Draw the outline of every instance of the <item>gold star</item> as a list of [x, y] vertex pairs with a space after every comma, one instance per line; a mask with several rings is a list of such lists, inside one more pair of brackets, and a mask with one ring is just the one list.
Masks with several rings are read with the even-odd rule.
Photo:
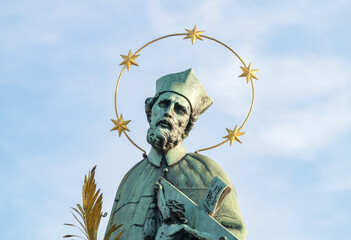
[[248, 67], [240, 67], [243, 71], [243, 73], [238, 77], [246, 77], [247, 83], [253, 78], [257, 80], [259, 79], [255, 76], [255, 73], [260, 70], [258, 69], [251, 69], [251, 62]]
[[119, 65], [123, 65], [127, 66], [128, 72], [129, 70], [131, 66], [131, 65], [140, 66], [136, 63], [135, 59], [141, 55], [132, 55], [132, 53], [130, 49], [128, 55], [119, 55], [124, 59], [123, 62]]
[[230, 146], [232, 145], [234, 141], [238, 141], [238, 142], [242, 143], [239, 137], [244, 134], [246, 133], [242, 132], [239, 132], [238, 127], [237, 129], [237, 125], [236, 125], [234, 130], [233, 131], [228, 129], [226, 129], [228, 133], [228, 135], [222, 138], [228, 138], [226, 139], [230, 140]]
[[194, 30], [191, 30], [185, 29], [188, 33], [186, 37], [183, 39], [187, 39], [190, 38], [192, 42], [193, 45], [196, 39], [203, 40], [200, 35], [205, 31], [197, 31], [197, 27], [196, 26], [192, 29]]
[[117, 120], [115, 120], [111, 119], [111, 120], [115, 125], [110, 131], [118, 130], [119, 136], [121, 136], [121, 133], [124, 131], [130, 131], [127, 126], [127, 124], [132, 120], [124, 121], [122, 114], [121, 114], [120, 118]]

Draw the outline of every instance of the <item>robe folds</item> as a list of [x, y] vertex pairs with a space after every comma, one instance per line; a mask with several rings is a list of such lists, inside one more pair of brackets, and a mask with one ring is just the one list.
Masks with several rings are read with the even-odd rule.
[[[246, 239], [246, 230], [241, 215], [235, 190], [230, 180], [221, 167], [213, 160], [203, 155], [194, 153], [188, 153], [177, 162], [169, 166], [165, 163], [155, 166], [147, 157], [138, 163], [126, 174], [121, 183], [116, 194], [108, 225], [107, 230], [114, 224], [118, 225], [123, 224], [121, 228], [125, 230], [121, 238], [123, 240], [135, 240], [154, 239], [151, 237], [147, 237], [155, 226], [155, 222], [150, 221], [156, 216], [153, 215], [156, 210], [155, 197], [155, 184], [158, 180], [162, 176], [197, 204], [203, 197], [212, 179], [217, 176], [232, 189], [217, 212], [212, 216], [240, 240]], [[108, 240], [113, 240], [119, 234], [118, 229]]]

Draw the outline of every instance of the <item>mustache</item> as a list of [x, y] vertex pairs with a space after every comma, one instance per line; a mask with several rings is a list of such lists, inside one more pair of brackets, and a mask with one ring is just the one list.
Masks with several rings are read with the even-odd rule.
[[154, 147], [161, 150], [166, 151], [170, 150], [180, 142], [182, 141], [182, 136], [183, 136], [180, 131], [180, 129], [175, 122], [170, 119], [163, 118], [163, 119], [158, 120], [155, 124], [148, 129], [147, 134], [147, 141]]
[[156, 127], [161, 126], [165, 128], [169, 128], [167, 129], [172, 130], [175, 128], [175, 124], [174, 121], [167, 119], [163, 119], [159, 120], [156, 124]]
[[164, 150], [162, 151], [167, 151], [177, 145], [179, 140], [177, 139], [177, 135], [173, 135], [171, 130], [167, 128], [162, 127], [160, 128], [155, 127], [155, 128], [150, 127], [147, 133], [147, 140], [151, 145], [157, 149]]

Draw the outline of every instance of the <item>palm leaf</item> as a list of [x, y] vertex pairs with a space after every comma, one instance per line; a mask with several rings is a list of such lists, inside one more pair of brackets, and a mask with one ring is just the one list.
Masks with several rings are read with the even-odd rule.
[[73, 224], [71, 224], [65, 223], [64, 225], [70, 226], [74, 227], [78, 229], [87, 237], [87, 236], [83, 230], [79, 227]]
[[82, 237], [77, 235], [66, 235], [62, 237], [64, 238], [77, 237], [79, 238], [86, 239]]
[[119, 240], [122, 235], [124, 231], [123, 229], [117, 236], [114, 240]]
[[[75, 208], [73, 206], [72, 209], [78, 213], [80, 217], [84, 220], [84, 216], [82, 214], [84, 213], [82, 213]], [[79, 204], [78, 203], [78, 205], [79, 205]]]
[[77, 206], [81, 214], [82, 219], [84, 219], [84, 211], [80, 204], [77, 204]]
[[[96, 192], [96, 184], [94, 179], [96, 166], [94, 166], [92, 170], [84, 178], [84, 183], [82, 189], [82, 205], [76, 204], [77, 208], [72, 208], [82, 219], [82, 221], [79, 220], [75, 214], [71, 212], [74, 217], [78, 222], [82, 228], [72, 224], [63, 224], [70, 226], [78, 228], [87, 238], [89, 240], [97, 240], [98, 229], [102, 216], [102, 200], [103, 196], [99, 188]], [[109, 230], [105, 236], [104, 240], [108, 239], [114, 231], [121, 227], [121, 225], [117, 226], [113, 225]], [[65, 235], [64, 238], [75, 237], [84, 238], [80, 236], [76, 235]], [[123, 234], [124, 230], [122, 230], [115, 239], [116, 240], [120, 239], [121, 235]]]
[[111, 226], [107, 233], [105, 235], [104, 240], [108, 240], [112, 233], [122, 226], [122, 224], [117, 226], [115, 223], [113, 226]]
[[86, 237], [87, 236], [88, 237], [86, 233], [86, 228], [85, 227], [79, 219], [71, 212], [73, 216], [78, 222], [82, 227], [84, 229]]

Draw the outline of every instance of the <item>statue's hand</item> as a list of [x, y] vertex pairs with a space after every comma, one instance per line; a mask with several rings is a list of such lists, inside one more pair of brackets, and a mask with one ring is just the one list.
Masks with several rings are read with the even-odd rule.
[[162, 186], [159, 182], [156, 182], [155, 185], [155, 190], [158, 191], [162, 190], [163, 187]]
[[156, 235], [157, 231], [157, 226], [156, 219], [152, 218], [148, 218], [150, 219], [146, 219], [143, 229], [145, 234], [145, 236], [152, 236], [154, 237]]
[[170, 224], [172, 225], [163, 224], [158, 230], [157, 234], [155, 238], [155, 240], [165, 240], [176, 239], [180, 239], [173, 236], [176, 234], [185, 228], [184, 227], [183, 225]]
[[184, 239], [185, 236], [187, 240], [188, 239], [192, 238], [190, 239], [213, 240], [227, 240], [227, 238], [225, 237], [220, 236], [220, 237], [209, 233], [203, 232], [198, 231], [192, 228], [185, 224], [174, 224], [166, 225], [168, 224], [163, 224], [158, 230], [155, 240], [175, 240]]

